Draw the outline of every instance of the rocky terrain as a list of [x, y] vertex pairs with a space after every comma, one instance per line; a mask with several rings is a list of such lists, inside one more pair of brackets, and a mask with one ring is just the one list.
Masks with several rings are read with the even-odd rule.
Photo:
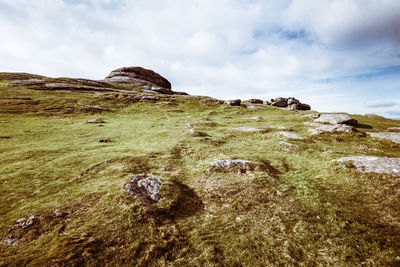
[[268, 100], [256, 99], [234, 99], [222, 100], [174, 91], [169, 81], [156, 72], [139, 67], [125, 67], [113, 71], [103, 80], [53, 78], [24, 73], [0, 73], [0, 214], [0, 266], [40, 265], [63, 266], [101, 265], [124, 266], [321, 266], [395, 266], [400, 264], [400, 178], [400, 122], [373, 115], [325, 114], [312, 111], [310, 106], [293, 97], [279, 97]]

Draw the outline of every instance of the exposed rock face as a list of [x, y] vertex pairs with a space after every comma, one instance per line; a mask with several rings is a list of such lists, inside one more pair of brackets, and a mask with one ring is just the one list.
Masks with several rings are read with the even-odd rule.
[[270, 104], [267, 100], [266, 103], [268, 105], [280, 107], [284, 107], [287, 108], [291, 110], [311, 110], [311, 109], [310, 105], [301, 103], [299, 100], [293, 97], [286, 98], [280, 97], [273, 99], [270, 100]]
[[324, 114], [319, 117], [319, 118], [314, 121], [317, 122], [323, 123], [338, 124], [345, 124], [355, 126], [359, 123], [358, 122], [357, 120], [350, 117], [349, 115], [345, 114]]
[[263, 101], [259, 99], [250, 99], [245, 102], [248, 102], [254, 104], [263, 104]]
[[225, 103], [230, 105], [233, 106], [239, 106], [241, 105], [241, 101], [240, 99], [236, 99], [234, 100], [226, 100]]
[[389, 140], [396, 143], [400, 144], [400, 133], [396, 132], [385, 132], [375, 133], [369, 132], [366, 134], [368, 134], [372, 137], [380, 138]]
[[362, 172], [383, 173], [392, 174], [393, 176], [400, 177], [400, 158], [375, 157], [367, 156], [356, 156], [354, 157], [346, 157], [338, 159], [339, 162], [353, 161], [353, 165], [360, 171]]
[[321, 125], [314, 129], [309, 129], [309, 132], [312, 134], [321, 134], [325, 132], [343, 132], [348, 133], [357, 132], [357, 130], [355, 127], [343, 124], [338, 124], [334, 125]]
[[155, 87], [159, 87], [169, 89], [171, 89], [171, 84], [168, 80], [157, 73], [151, 70], [145, 69], [141, 67], [123, 67], [112, 71], [105, 79], [105, 81], [120, 83], [130, 83], [134, 84], [136, 83], [147, 82]]
[[125, 185], [125, 188], [129, 194], [133, 195], [136, 198], [142, 201], [143, 204], [151, 204], [160, 200], [161, 196], [160, 195], [160, 186], [162, 182], [160, 178], [154, 177], [149, 177], [134, 175], [130, 182]]
[[281, 131], [282, 132], [278, 132], [285, 137], [292, 139], [296, 139], [301, 140], [299, 139], [304, 139], [303, 137], [293, 133], [289, 132]]

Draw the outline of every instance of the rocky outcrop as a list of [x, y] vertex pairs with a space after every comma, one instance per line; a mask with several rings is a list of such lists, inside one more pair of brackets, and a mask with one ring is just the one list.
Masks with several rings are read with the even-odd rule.
[[141, 84], [147, 82], [149, 86], [160, 87], [160, 88], [171, 89], [171, 83], [167, 79], [163, 77], [159, 74], [151, 70], [140, 67], [123, 67], [112, 71], [105, 79], [105, 81], [119, 83], [128, 83], [133, 84], [137, 83]]
[[263, 104], [264, 102], [262, 100], [258, 99], [250, 99], [245, 101], [253, 104]]
[[161, 197], [160, 192], [160, 186], [162, 182], [160, 178], [154, 177], [149, 177], [134, 175], [132, 179], [125, 186], [127, 193], [132, 195], [136, 198], [142, 201], [142, 203], [147, 205], [159, 201]]
[[367, 156], [356, 156], [354, 157], [347, 157], [341, 158], [336, 161], [340, 162], [344, 162], [351, 161], [353, 166], [358, 170], [362, 172], [383, 173], [392, 174], [393, 176], [400, 177], [400, 158], [377, 157]]
[[226, 100], [225, 103], [232, 106], [239, 106], [241, 105], [241, 101], [240, 99], [237, 99], [233, 100]]
[[302, 103], [297, 99], [293, 97], [285, 98], [281, 97], [277, 97], [279, 98], [271, 99], [270, 102], [266, 101], [267, 106], [268, 105], [280, 107], [287, 108], [291, 110], [311, 110], [311, 109], [310, 105]]
[[[307, 130], [312, 134], [321, 134], [325, 132], [342, 132], [349, 133], [358, 132], [356, 128], [352, 126], [343, 124], [329, 125], [322, 125], [324, 124], [320, 125], [316, 128]], [[317, 126], [315, 125], [308, 125], [311, 126]]]
[[314, 121], [317, 122], [321, 123], [338, 124], [343, 124], [355, 126], [358, 124], [358, 121], [355, 119], [346, 114], [324, 114], [319, 117], [319, 118]]

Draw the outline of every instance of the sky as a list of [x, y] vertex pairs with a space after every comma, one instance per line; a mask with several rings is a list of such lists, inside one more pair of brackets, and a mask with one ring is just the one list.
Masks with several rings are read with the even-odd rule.
[[10, 0], [0, 0], [0, 72], [26, 72], [55, 77], [77, 77], [101, 80], [112, 70], [124, 66], [140, 66], [156, 71], [169, 80], [174, 90], [187, 92], [194, 95], [205, 95], [222, 99], [247, 98], [259, 98], [266, 100], [280, 96], [285, 97], [292, 96], [322, 112], [348, 112], [354, 114], [373, 113], [400, 120], [400, 0], [225, 0]]

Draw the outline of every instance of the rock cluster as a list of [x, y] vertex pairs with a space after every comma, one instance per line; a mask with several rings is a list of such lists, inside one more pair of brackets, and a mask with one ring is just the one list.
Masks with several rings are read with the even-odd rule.
[[134, 175], [132, 179], [125, 186], [127, 193], [132, 195], [136, 198], [142, 201], [143, 204], [151, 204], [160, 200], [161, 197], [160, 192], [160, 186], [162, 182], [160, 178], [154, 177], [149, 177]]
[[24, 229], [29, 227], [33, 225], [39, 220], [42, 218], [40, 216], [32, 215], [32, 216], [21, 218], [16, 221], [16, 225], [21, 228]]
[[268, 105], [287, 108], [291, 110], [311, 110], [311, 109], [310, 105], [302, 103], [297, 99], [293, 97], [286, 98], [282, 97], [277, 97], [279, 98], [271, 99], [269, 103], [267, 100], [267, 105]]

